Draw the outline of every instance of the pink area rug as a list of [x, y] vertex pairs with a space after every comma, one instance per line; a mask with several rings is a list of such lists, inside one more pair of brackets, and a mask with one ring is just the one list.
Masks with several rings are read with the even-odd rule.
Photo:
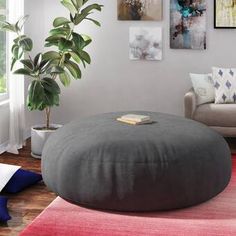
[[197, 206], [180, 210], [165, 212], [147, 213], [137, 214], [115, 213], [92, 210], [81, 207], [68, 203], [59, 197], [50, 204], [20, 235], [23, 236], [61, 236], [65, 235], [72, 236], [152, 236], [229, 236], [236, 236], [236, 155], [233, 155], [233, 172], [231, 181], [227, 188], [220, 194], [211, 200]]

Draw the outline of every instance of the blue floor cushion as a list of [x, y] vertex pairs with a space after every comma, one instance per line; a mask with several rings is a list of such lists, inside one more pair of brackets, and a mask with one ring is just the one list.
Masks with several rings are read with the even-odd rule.
[[0, 196], [0, 222], [5, 222], [11, 219], [10, 215], [9, 215], [7, 207], [7, 203], [8, 199], [6, 197]]
[[42, 175], [34, 172], [22, 169], [19, 169], [12, 177], [6, 185], [3, 190], [4, 192], [11, 193], [17, 193], [30, 186], [33, 185], [42, 180]]

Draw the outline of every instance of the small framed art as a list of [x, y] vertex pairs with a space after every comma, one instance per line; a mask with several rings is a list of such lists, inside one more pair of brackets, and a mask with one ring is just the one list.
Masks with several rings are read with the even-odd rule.
[[129, 40], [130, 52], [130, 60], [138, 60], [157, 61], [162, 60], [162, 31], [161, 27], [130, 27], [130, 36]]
[[162, 0], [117, 0], [117, 4], [118, 20], [129, 20], [148, 21], [161, 21], [162, 19]]
[[236, 28], [236, 0], [214, 0], [214, 28]]

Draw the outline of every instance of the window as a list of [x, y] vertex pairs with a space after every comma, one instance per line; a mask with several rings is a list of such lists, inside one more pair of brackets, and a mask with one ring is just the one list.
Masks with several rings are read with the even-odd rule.
[[[7, 71], [7, 49], [7, 42], [6, 37], [7, 37], [5, 32], [0, 32], [0, 101], [4, 100], [8, 98], [7, 89], [7, 75], [6, 77]], [[5, 20], [7, 14], [6, 5], [6, 1], [8, 0], [0, 0], [0, 16], [1, 20]]]

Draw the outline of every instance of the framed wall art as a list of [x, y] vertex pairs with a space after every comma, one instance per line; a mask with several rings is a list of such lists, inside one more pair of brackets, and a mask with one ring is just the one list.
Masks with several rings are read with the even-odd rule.
[[150, 61], [161, 60], [162, 58], [162, 28], [160, 27], [130, 27], [129, 45], [130, 51], [129, 55], [131, 60], [145, 60]]
[[140, 21], [144, 20], [149, 21], [158, 21], [162, 20], [162, 0], [117, 0], [117, 8], [118, 20], [135, 20]]
[[236, 28], [236, 0], [214, 0], [214, 28]]
[[170, 47], [173, 49], [195, 49], [202, 50], [206, 49], [206, 0], [170, 0]]

